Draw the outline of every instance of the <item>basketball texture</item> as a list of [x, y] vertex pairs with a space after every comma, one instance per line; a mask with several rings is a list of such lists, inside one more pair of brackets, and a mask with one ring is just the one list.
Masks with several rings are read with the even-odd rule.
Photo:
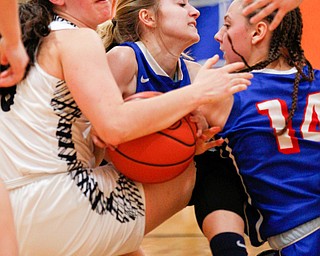
[[[189, 115], [187, 115], [166, 129], [119, 145], [115, 150], [107, 149], [107, 155], [117, 169], [119, 171], [129, 178], [136, 181], [144, 183], [159, 183], [167, 181], [176, 177], [186, 169], [194, 157], [196, 141], [196, 126], [193, 122], [189, 121]], [[162, 94], [158, 92], [142, 92], [133, 95], [126, 99], [126, 101], [130, 100], [143, 99]]]

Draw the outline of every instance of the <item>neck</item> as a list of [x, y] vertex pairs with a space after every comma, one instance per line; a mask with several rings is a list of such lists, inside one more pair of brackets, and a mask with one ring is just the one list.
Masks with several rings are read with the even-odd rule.
[[146, 40], [141, 40], [148, 50], [152, 56], [156, 61], [161, 68], [165, 71], [167, 75], [174, 79], [175, 76], [177, 71], [177, 67], [180, 56], [182, 52], [180, 51], [172, 51], [170, 48], [170, 51], [162, 44], [158, 42], [156, 43]]
[[63, 22], [68, 24], [74, 27], [76, 27], [78, 26], [68, 20], [62, 17], [57, 14], [55, 14], [53, 19], [54, 21]]
[[286, 60], [282, 57], [279, 58], [279, 59], [271, 63], [267, 66], [267, 68], [276, 70], [281, 71], [289, 70], [293, 67], [291, 66], [290, 66]]
[[93, 26], [86, 24], [73, 16], [68, 13], [61, 11], [56, 10], [56, 15], [64, 19], [70, 23], [80, 28], [90, 28], [95, 30], [96, 29], [98, 25], [97, 26]]

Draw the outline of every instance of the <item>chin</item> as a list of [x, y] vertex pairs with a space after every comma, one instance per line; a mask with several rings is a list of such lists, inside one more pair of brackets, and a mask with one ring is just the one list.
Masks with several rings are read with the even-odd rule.
[[192, 41], [191, 39], [192, 44], [198, 43], [200, 40], [200, 36], [198, 35], [194, 37], [193, 37]]
[[229, 64], [237, 62], [242, 62], [242, 61], [241, 59], [237, 57], [231, 56], [231, 58], [226, 55], [223, 56], [223, 57], [225, 61], [225, 64]]

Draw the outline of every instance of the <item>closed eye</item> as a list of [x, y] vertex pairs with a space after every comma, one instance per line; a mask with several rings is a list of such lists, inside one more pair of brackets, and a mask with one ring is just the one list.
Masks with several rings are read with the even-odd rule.
[[229, 27], [230, 29], [230, 25], [225, 23], [222, 25], [228, 29]]

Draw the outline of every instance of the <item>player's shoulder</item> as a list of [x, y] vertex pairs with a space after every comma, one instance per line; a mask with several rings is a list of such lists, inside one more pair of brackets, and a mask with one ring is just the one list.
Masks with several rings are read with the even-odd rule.
[[201, 67], [201, 66], [198, 62], [191, 60], [184, 60], [188, 69], [190, 68], [193, 69], [200, 69]]
[[190, 60], [185, 60], [185, 63], [188, 70], [191, 81], [192, 82], [197, 74], [199, 70], [201, 67], [202, 66], [198, 63], [194, 61]]
[[54, 33], [50, 33], [51, 38], [51, 42], [57, 45], [61, 50], [65, 50], [70, 52], [83, 50], [84, 53], [87, 52], [87, 49], [91, 49], [90, 53], [94, 49], [99, 49], [103, 48], [103, 44], [101, 39], [99, 35], [93, 29], [87, 28], [80, 28], [78, 29], [66, 29], [54, 31]]
[[135, 63], [136, 63], [135, 53], [133, 49], [131, 47], [127, 46], [116, 46], [107, 52], [107, 58], [110, 63], [111, 60], [111, 63], [117, 63], [117, 65], [122, 64], [120, 65], [130, 66]]
[[127, 46], [116, 46], [107, 52], [106, 57], [115, 79], [123, 94], [123, 95], [130, 94], [134, 93], [136, 88], [136, 75], [138, 67], [137, 63], [133, 49]]
[[82, 38], [86, 38], [85, 39], [84, 41], [80, 41], [77, 43], [83, 43], [88, 41], [89, 40], [96, 39], [98, 38], [101, 42], [101, 39], [99, 35], [97, 34], [95, 30], [88, 28], [79, 28], [77, 29], [64, 29], [53, 31], [58, 37], [65, 38], [70, 40]]

